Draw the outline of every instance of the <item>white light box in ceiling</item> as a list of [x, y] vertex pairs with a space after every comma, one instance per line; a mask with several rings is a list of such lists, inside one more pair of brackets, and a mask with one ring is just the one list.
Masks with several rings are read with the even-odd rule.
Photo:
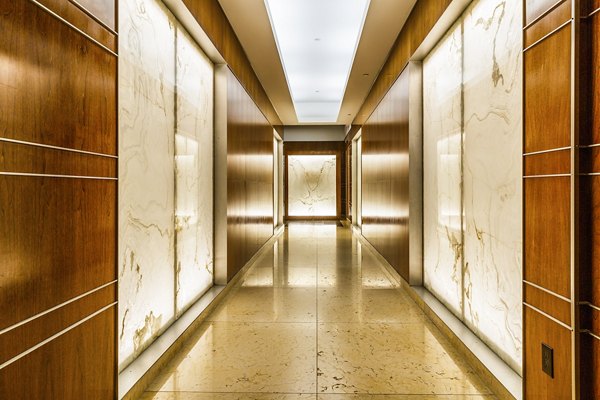
[[324, 123], [337, 121], [345, 90], [369, 5], [369, 0], [265, 0], [280, 55], [295, 108], [298, 121], [308, 123], [320, 122]]

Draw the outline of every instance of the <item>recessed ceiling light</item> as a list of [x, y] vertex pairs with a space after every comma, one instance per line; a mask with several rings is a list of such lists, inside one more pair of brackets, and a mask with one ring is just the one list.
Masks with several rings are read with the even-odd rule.
[[[333, 122], [337, 121], [349, 76], [368, 10], [370, 0], [264, 0], [269, 16], [297, 116], [299, 122]], [[313, 87], [320, 87], [317, 92]]]

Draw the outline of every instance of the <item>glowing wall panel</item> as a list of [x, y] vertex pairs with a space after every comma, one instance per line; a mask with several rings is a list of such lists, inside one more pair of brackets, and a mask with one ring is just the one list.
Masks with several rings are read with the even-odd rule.
[[176, 301], [177, 313], [181, 313], [209, 288], [213, 285], [213, 130], [213, 65], [183, 29], [177, 29], [176, 123], [175, 150], [176, 182], [175, 198], [176, 202], [175, 219], [176, 239]]
[[423, 198], [424, 204], [424, 285], [439, 297], [455, 314], [460, 315], [462, 311], [462, 221], [462, 198], [461, 190], [462, 168], [461, 151], [462, 133], [461, 110], [462, 57], [461, 25], [452, 28], [425, 60], [423, 64], [424, 138], [423, 142], [424, 172]]
[[336, 216], [337, 212], [336, 205], [336, 155], [288, 155], [288, 216]]
[[174, 150], [175, 62], [175, 28], [163, 5], [153, 0], [127, 0], [120, 3], [119, 112], [119, 345], [119, 363], [122, 368], [129, 363], [174, 320], [175, 272], [173, 267], [175, 254], [174, 212], [175, 208], [174, 187]]
[[119, 74], [119, 354], [119, 368], [123, 369], [147, 347], [195, 300], [213, 284], [212, 178], [213, 126], [213, 68], [211, 63], [180, 26], [178, 22], [159, 0], [125, 0], [120, 3]]
[[521, 35], [520, 30], [522, 5], [520, 0], [480, 0], [472, 3], [459, 20], [424, 61], [424, 284], [492, 349], [517, 371], [521, 370], [522, 333], [521, 320], [521, 271], [522, 267], [521, 194]]

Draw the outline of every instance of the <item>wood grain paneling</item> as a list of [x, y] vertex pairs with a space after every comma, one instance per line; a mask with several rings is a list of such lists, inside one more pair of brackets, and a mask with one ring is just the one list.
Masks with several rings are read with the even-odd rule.
[[[580, 138], [582, 144], [596, 144], [600, 143], [600, 39], [600, 12], [596, 12], [592, 16], [581, 21], [580, 82], [581, 131]], [[600, 7], [600, 0], [595, 0], [596, 4], [588, 8], [596, 10]]]
[[580, 375], [582, 399], [600, 399], [600, 370], [598, 364], [600, 357], [600, 340], [597, 339], [587, 334], [581, 334], [581, 349], [580, 353], [582, 358], [581, 363], [582, 367], [580, 371]]
[[116, 388], [115, 372], [117, 356], [116, 352], [115, 331], [116, 305], [69, 331], [15, 362], [0, 370], [0, 399], [18, 399], [105, 400], [115, 398]]
[[106, 287], [44, 315], [7, 332], [4, 334], [0, 335], [0, 364], [1, 364], [22, 353], [63, 330], [68, 327], [89, 316], [114, 302], [117, 296], [117, 285], [114, 283]]
[[[35, 0], [71, 24], [114, 52], [117, 52], [117, 37], [111, 30], [94, 20], [96, 16], [73, 0]], [[112, 4], [114, 8], [114, 1], [101, 0], [93, 2], [97, 4], [99, 8], [105, 5]], [[114, 20], [112, 25], [110, 29], [114, 30]], [[91, 4], [93, 1], [87, 1]]]
[[182, 0], [185, 4], [226, 62], [231, 70], [271, 125], [280, 127], [282, 123], [252, 67], [223, 10], [217, 0], [205, 0], [201, 1], [189, 0]]
[[566, 26], [524, 53], [524, 99], [525, 153], [558, 148], [570, 146], [570, 122], [571, 64], [570, 59], [571, 31], [570, 26]]
[[566, 1], [564, 0], [524, 0], [525, 10], [525, 24], [526, 26], [530, 24], [535, 20], [552, 8], [562, 5], [560, 4]]
[[228, 281], [245, 265], [256, 252], [273, 235], [273, 128], [233, 74], [228, 71], [227, 86], [227, 187], [228, 194], [227, 239]]
[[595, 335], [600, 337], [600, 310], [593, 306], [586, 304], [582, 304], [580, 308], [581, 330], [586, 330], [590, 332]]
[[288, 214], [288, 155], [336, 155], [336, 215], [333, 219], [339, 219], [344, 217], [344, 211], [346, 207], [345, 187], [344, 182], [346, 178], [346, 169], [345, 144], [341, 141], [316, 141], [314, 142], [284, 142], [284, 196], [285, 218], [288, 220], [303, 220], [312, 219], [321, 220], [330, 218], [324, 217], [295, 216], [291, 217]]
[[409, 280], [409, 248], [408, 215], [409, 201], [408, 194], [409, 188], [408, 184], [409, 106], [408, 102], [409, 80], [409, 71], [407, 67], [362, 128], [362, 155], [363, 159], [362, 192], [362, 234], [386, 259], [399, 273], [405, 280]]
[[571, 19], [571, 6], [572, 8], [571, 0], [568, 0], [563, 2], [555, 8], [544, 17], [533, 24], [525, 30], [524, 41], [524, 47], [528, 47], [563, 24]]
[[571, 325], [571, 303], [555, 296], [535, 287], [525, 283], [523, 287], [524, 289], [524, 302], [548, 314], [566, 324]]
[[0, 1], [0, 24], [2, 28], [0, 43], [2, 62], [0, 75], [0, 137], [115, 155], [117, 150], [116, 131], [116, 75], [117, 61], [115, 57], [28, 0]]
[[419, 0], [416, 3], [392, 48], [387, 59], [375, 81], [370, 91], [352, 123], [354, 125], [363, 125], [367, 120], [390, 89], [405, 68], [412, 56], [418, 48], [447, 8], [451, 4], [452, 0]]
[[580, 178], [580, 215], [581, 223], [579, 224], [580, 274], [580, 298], [585, 301], [588, 301], [600, 307], [600, 176], [588, 176]]
[[5, 172], [59, 175], [104, 177], [117, 178], [117, 159], [74, 152], [6, 142], [0, 141], [0, 171]]
[[76, 4], [78, 4], [85, 9], [91, 14], [100, 20], [110, 28], [116, 31], [116, 4], [115, 0], [68, 0]]
[[[73, 0], [17, 0], [0, 2], [0, 160], [0, 328], [0, 363], [8, 363], [0, 371], [0, 399], [111, 399], [116, 397], [116, 282], [117, 276], [116, 255], [117, 145], [117, 68], [115, 20], [116, 0], [82, 0], [81, 4]], [[86, 319], [107, 306], [111, 307], [90, 319]], [[111, 286], [90, 293], [106, 284]]]
[[[571, 399], [571, 331], [529, 308], [524, 306], [524, 323], [525, 327], [524, 344], [524, 356], [526, 360], [524, 373], [526, 378], [524, 387], [525, 399], [562, 400]], [[554, 378], [542, 372], [542, 343], [552, 347], [554, 355]]]
[[525, 179], [524, 184], [525, 211], [524, 218], [525, 240], [525, 248], [524, 279], [554, 292], [567, 298], [571, 298], [570, 275], [570, 177], [555, 177], [553, 178], [537, 178]]
[[569, 174], [571, 169], [571, 153], [570, 149], [538, 154], [528, 155], [524, 157], [524, 175], [527, 176], [557, 174]]
[[0, 176], [0, 263], [3, 269], [0, 297], [0, 309], [12, 311], [0, 313], [0, 329], [10, 326], [20, 321], [104, 284], [116, 279], [116, 232], [115, 228], [117, 185], [115, 181], [88, 179], [51, 178], [11, 176]]

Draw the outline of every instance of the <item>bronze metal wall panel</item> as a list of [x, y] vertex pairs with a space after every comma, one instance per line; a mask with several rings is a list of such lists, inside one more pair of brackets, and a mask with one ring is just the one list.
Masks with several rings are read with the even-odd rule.
[[227, 220], [228, 228], [227, 239], [228, 281], [232, 278], [273, 234], [273, 128], [233, 74], [228, 71], [227, 88], [227, 163], [228, 213]]
[[362, 155], [363, 159], [362, 182], [362, 234], [386, 259], [400, 274], [405, 280], [409, 281], [409, 236], [408, 228], [409, 190], [408, 179], [409, 125], [409, 71], [407, 67], [362, 128]]

